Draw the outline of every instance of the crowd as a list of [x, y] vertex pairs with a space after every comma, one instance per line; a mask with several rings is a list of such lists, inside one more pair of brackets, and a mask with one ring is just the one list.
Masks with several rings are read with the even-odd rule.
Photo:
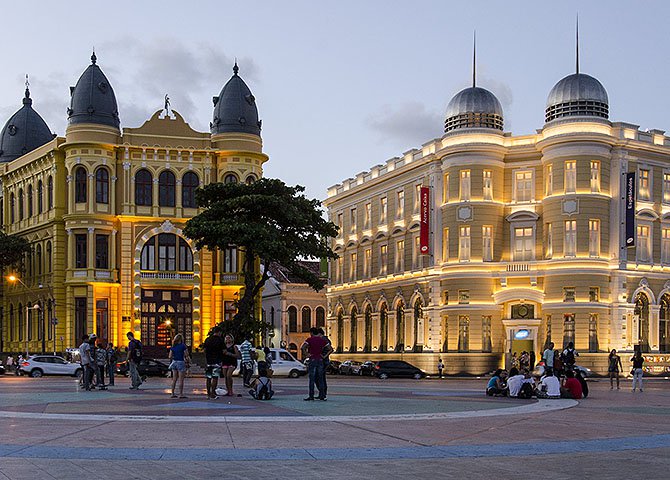
[[[95, 334], [91, 334], [82, 336], [82, 342], [79, 346], [80, 363], [82, 367], [82, 373], [80, 381], [80, 385], [87, 391], [98, 389], [102, 390], [106, 390], [108, 385], [114, 386], [114, 376], [119, 353], [117, 348], [110, 342], [109, 343], [102, 339], [98, 339]], [[104, 384], [106, 375], [108, 383]]]

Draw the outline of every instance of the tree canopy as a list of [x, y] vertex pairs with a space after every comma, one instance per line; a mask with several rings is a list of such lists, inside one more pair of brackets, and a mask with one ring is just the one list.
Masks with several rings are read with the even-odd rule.
[[[197, 248], [223, 249], [235, 246], [243, 252], [242, 271], [244, 278], [244, 289], [237, 304], [237, 313], [232, 322], [223, 322], [219, 325], [238, 336], [260, 333], [266, 328], [261, 319], [254, 318], [254, 303], [269, 275], [268, 269], [272, 261], [281, 264], [291, 273], [300, 277], [315, 290], [319, 290], [325, 286], [326, 280], [300, 264], [299, 260], [312, 258], [333, 259], [338, 257], [329, 246], [329, 237], [337, 236], [337, 226], [323, 218], [320, 200], [305, 198], [303, 186], [289, 186], [280, 180], [263, 178], [251, 184], [235, 183], [226, 184], [220, 183], [210, 184], [196, 191], [196, 201], [203, 211], [188, 221], [184, 229], [185, 235], [194, 241]], [[262, 271], [257, 272], [258, 261], [263, 265]]]
[[9, 267], [16, 266], [20, 264], [25, 254], [30, 252], [30, 246], [27, 240], [17, 235], [9, 235], [4, 232], [0, 231], [0, 273], [4, 272]]

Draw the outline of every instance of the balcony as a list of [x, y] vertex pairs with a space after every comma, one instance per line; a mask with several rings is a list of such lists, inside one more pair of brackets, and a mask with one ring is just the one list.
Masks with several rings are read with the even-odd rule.
[[142, 279], [161, 280], [189, 280], [191, 281], [195, 278], [193, 273], [167, 272], [162, 272], [142, 271], [140, 275]]
[[240, 285], [244, 283], [244, 278], [243, 274], [239, 273], [233, 273], [228, 272], [224, 273], [215, 273], [215, 284], [222, 285]]
[[529, 262], [511, 262], [506, 265], [506, 271], [515, 273], [516, 272], [528, 272], [531, 270], [531, 266]]

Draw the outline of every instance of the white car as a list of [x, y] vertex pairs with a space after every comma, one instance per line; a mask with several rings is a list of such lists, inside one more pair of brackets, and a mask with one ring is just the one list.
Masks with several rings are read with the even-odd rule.
[[[291, 353], [284, 349], [278, 348], [271, 348], [270, 351], [272, 358], [272, 362], [271, 366], [274, 376], [287, 376], [291, 378], [296, 378], [307, 374], [307, 366], [295, 358]], [[238, 366], [233, 375], [238, 375], [239, 373], [240, 362], [238, 359]]]
[[65, 375], [77, 377], [81, 374], [82, 370], [81, 365], [77, 363], [72, 363], [59, 356], [49, 355], [36, 355], [30, 357], [22, 362], [19, 369], [22, 374], [29, 375], [34, 378], [41, 377], [45, 375]]

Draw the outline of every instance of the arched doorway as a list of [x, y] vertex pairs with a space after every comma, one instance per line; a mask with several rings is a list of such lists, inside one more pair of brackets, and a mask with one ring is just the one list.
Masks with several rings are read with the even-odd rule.
[[403, 352], [405, 347], [405, 327], [404, 308], [404, 304], [401, 300], [396, 307], [396, 341], [395, 352]]
[[[172, 337], [179, 332], [183, 335], [184, 343], [189, 346], [193, 346], [192, 331], [192, 290], [164, 290], [142, 289], [141, 330], [142, 343], [149, 348], [147, 355], [156, 355], [163, 353], [163, 349], [171, 345]], [[157, 347], [155, 352], [151, 352], [151, 347]]]
[[633, 339], [639, 346], [641, 352], [649, 352], [649, 299], [645, 293], [640, 292], [636, 295], [635, 302], [634, 315], [636, 315], [638, 319], [637, 326], [638, 324], [637, 332], [633, 331]]
[[342, 309], [339, 309], [337, 315], [337, 344], [336, 353], [343, 353], [344, 325], [343, 313]]
[[421, 298], [417, 298], [414, 305], [413, 326], [414, 335], [413, 342], [413, 346], [412, 350], [415, 352], [422, 352], [423, 346], [418, 344], [420, 321], [423, 316], [423, 304]]
[[354, 354], [357, 350], [357, 308], [353, 307], [350, 318], [351, 322], [350, 341], [350, 346], [349, 351]]
[[386, 303], [381, 306], [379, 315], [380, 319], [380, 339], [379, 352], [387, 352], [388, 348], [388, 309]]
[[659, 333], [659, 353], [670, 353], [670, 294], [666, 293], [660, 298]]
[[372, 308], [369, 304], [365, 309], [364, 324], [365, 339], [364, 348], [364, 352], [371, 352], [372, 334]]

